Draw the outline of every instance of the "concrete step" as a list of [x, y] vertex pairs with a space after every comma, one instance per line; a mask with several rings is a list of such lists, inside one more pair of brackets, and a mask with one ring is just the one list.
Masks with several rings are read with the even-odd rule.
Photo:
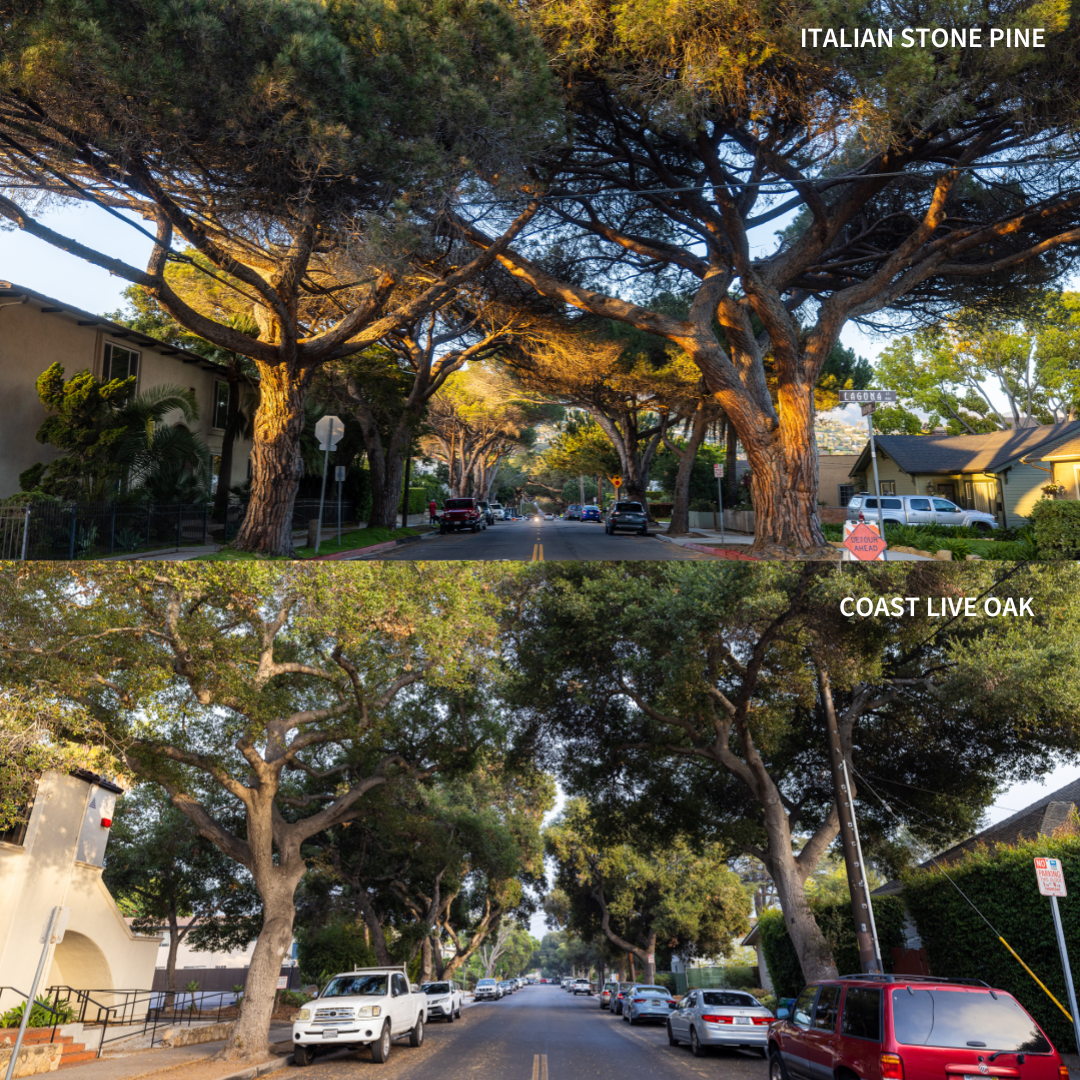
[[70, 1054], [65, 1053], [61, 1057], [58, 1068], [61, 1069], [68, 1067], [79, 1065], [95, 1060], [97, 1056], [94, 1051], [89, 1051], [83, 1050], [79, 1052]]

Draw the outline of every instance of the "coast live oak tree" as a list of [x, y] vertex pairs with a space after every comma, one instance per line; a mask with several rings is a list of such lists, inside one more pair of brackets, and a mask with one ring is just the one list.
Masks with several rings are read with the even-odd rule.
[[[447, 575], [436, 568], [386, 573], [393, 568], [349, 566], [344, 573], [265, 563], [253, 565], [7, 569], [0, 573], [0, 659], [5, 711], [13, 694], [37, 693], [47, 702], [56, 735], [80, 737], [75, 724], [91, 720], [131, 776], [159, 785], [204, 838], [249, 872], [262, 902], [263, 921], [249, 969], [241, 1015], [221, 1055], [231, 1061], [264, 1054], [279, 968], [292, 939], [295, 889], [308, 868], [302, 846], [322, 832], [364, 816], [367, 793], [408, 778], [421, 779], [438, 771], [473, 768], [481, 749], [500, 739], [490, 716], [467, 706], [482, 690], [495, 632], [493, 599], [481, 568]], [[209, 786], [214, 802], [199, 796]]]
[[[924, 319], [979, 297], [1002, 307], [1065, 271], [1080, 242], [1080, 171], [1074, 162], [1080, 80], [1075, 18], [1064, 3], [1028, 5], [992, 0], [977, 11], [949, 0], [860, 5], [752, 0], [699, 0], [658, 13], [651, 1], [556, 0], [525, 5], [562, 80], [573, 141], [545, 173], [544, 214], [532, 224], [550, 230], [499, 255], [502, 266], [551, 300], [649, 331], [679, 346], [696, 363], [735, 429], [752, 467], [757, 551], [779, 556], [828, 555], [817, 517], [817, 460], [813, 428], [816, 378], [845, 323]], [[1046, 27], [1045, 49], [810, 49], [799, 44], [800, 25], [953, 26], [979, 24]], [[688, 315], [679, 318], [650, 305], [642, 276], [693, 296]], [[462, 219], [460, 228], [481, 248], [490, 244], [481, 223]], [[776, 400], [769, 393], [763, 359], [770, 351], [775, 364]]]
[[[1080, 655], [1080, 568], [933, 567], [932, 573], [916, 564], [852, 572], [783, 564], [666, 565], [547, 568], [517, 579], [516, 617], [507, 630], [511, 701], [516, 705], [520, 748], [546, 756], [572, 794], [584, 795], [611, 820], [633, 821], [639, 834], [695, 834], [762, 861], [772, 881], [807, 981], [836, 973], [833, 956], [809, 906], [804, 886], [839, 832], [826, 731], [828, 708], [834, 709], [844, 759], [892, 798], [914, 835], [935, 848], [972, 831], [1004, 781], [1038, 775], [1060, 756], [1078, 753], [1080, 688], [1071, 674]], [[924, 598], [979, 596], [985, 591], [997, 597], [1033, 597], [1032, 618], [930, 618]], [[854, 777], [863, 842], [898, 860], [895, 827]], [[846, 596], [920, 596], [915, 615], [844, 618], [839, 601]]]
[[[511, 11], [488, 0], [392, 3], [378, 0], [125, 0], [0, 0], [0, 219], [144, 289], [182, 327], [220, 349], [252, 359], [259, 375], [260, 401], [255, 417], [251, 504], [235, 544], [240, 550], [291, 555], [291, 512], [299, 477], [298, 444], [311, 377], [320, 365], [355, 353], [449, 300], [458, 286], [491, 260], [492, 251], [453, 266], [421, 265], [433, 249], [425, 223], [453, 194], [462, 177], [481, 167], [513, 178], [530, 149], [552, 132], [545, 59]], [[101, 207], [116, 217], [116, 230], [136, 228], [152, 243], [145, 268], [64, 235], [43, 221], [45, 209], [65, 200]], [[206, 312], [175, 289], [165, 270], [180, 259], [231, 290], [257, 334]], [[532, 212], [525, 206], [512, 234]]]
[[639, 835], [628, 836], [625, 827], [606, 830], [594, 817], [585, 798], [571, 799], [561, 815], [545, 832], [547, 849], [556, 866], [555, 883], [568, 900], [568, 927], [587, 941], [599, 935], [622, 953], [634, 956], [643, 969], [643, 982], [655, 981], [657, 947], [676, 951], [684, 960], [727, 956], [738, 937], [747, 933], [750, 902], [738, 876], [729, 867], [723, 846], [712, 841], [697, 848], [686, 836], [677, 836], [653, 845]]

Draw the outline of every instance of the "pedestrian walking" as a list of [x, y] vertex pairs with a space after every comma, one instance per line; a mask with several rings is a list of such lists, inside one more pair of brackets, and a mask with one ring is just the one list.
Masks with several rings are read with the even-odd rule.
[[429, 504], [429, 524], [433, 525], [437, 524], [438, 510], [436, 502], [433, 498]]

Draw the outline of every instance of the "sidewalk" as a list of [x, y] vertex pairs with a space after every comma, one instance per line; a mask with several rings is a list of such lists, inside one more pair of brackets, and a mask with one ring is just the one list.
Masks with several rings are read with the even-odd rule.
[[[734, 553], [726, 557], [739, 558], [739, 548], [752, 545], [754, 539], [753, 535], [725, 530], [723, 540], [719, 530], [695, 528], [685, 537], [670, 537], [661, 532], [653, 534], [654, 538], [665, 542], [707, 553], [719, 555], [721, 551], [730, 550]], [[891, 549], [886, 552], [887, 561], [936, 561], [926, 556], [906, 550], [895, 550]], [[748, 553], [741, 558], [754, 558]]]

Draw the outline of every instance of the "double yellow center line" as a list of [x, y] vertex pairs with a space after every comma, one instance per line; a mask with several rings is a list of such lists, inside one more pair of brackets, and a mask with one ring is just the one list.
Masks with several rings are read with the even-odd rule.
[[533, 549], [532, 556], [529, 561], [544, 561], [543, 546], [541, 543], [535, 543]]
[[534, 1056], [531, 1080], [548, 1080], [548, 1065], [547, 1054]]

